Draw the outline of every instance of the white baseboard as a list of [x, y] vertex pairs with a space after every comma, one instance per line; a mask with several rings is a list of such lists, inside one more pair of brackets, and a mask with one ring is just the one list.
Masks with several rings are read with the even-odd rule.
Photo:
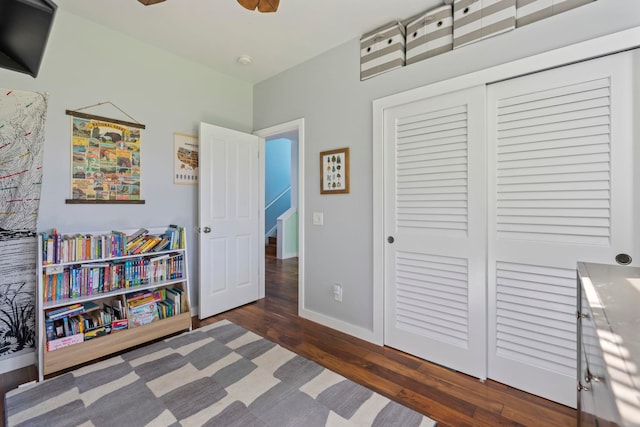
[[382, 346], [383, 342], [377, 340], [373, 331], [368, 329], [357, 326], [307, 309], [301, 308], [299, 311], [299, 316], [347, 334], [374, 344]]
[[281, 259], [288, 259], [298, 257], [298, 252], [288, 252], [290, 253], [285, 253], [283, 254]]
[[0, 373], [4, 373], [8, 372], [28, 366], [36, 364], [36, 353], [34, 348], [32, 351], [26, 352], [12, 357], [8, 357], [4, 359], [0, 360]]

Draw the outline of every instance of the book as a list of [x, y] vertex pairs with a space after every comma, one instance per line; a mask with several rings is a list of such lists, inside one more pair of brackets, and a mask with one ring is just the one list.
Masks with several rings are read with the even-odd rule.
[[170, 243], [169, 241], [168, 249], [175, 249], [179, 247], [178, 245], [179, 241], [179, 229], [178, 225], [170, 224], [165, 234], [169, 239]]
[[112, 248], [111, 255], [112, 257], [124, 255], [125, 249], [127, 245], [127, 235], [124, 233], [116, 230], [112, 230]]
[[126, 319], [119, 319], [113, 320], [111, 324], [112, 330], [112, 331], [116, 331], [123, 330], [128, 328], [128, 319], [124, 318]]
[[98, 304], [92, 301], [88, 301], [88, 302], [83, 303], [84, 313], [87, 313], [96, 310], [97, 310], [101, 307]]
[[167, 311], [166, 306], [167, 308], [167, 302], [163, 301], [157, 301], [157, 308], [158, 314], [160, 319], [163, 319], [167, 317]]
[[129, 241], [127, 245], [126, 250], [127, 254], [131, 254], [139, 247], [145, 243], [147, 239], [147, 235], [142, 235], [135, 239]]
[[148, 236], [148, 237], [144, 243], [143, 243], [139, 246], [133, 251], [133, 254], [139, 254], [147, 252], [153, 248], [161, 239], [159, 237], [155, 236]]
[[57, 336], [54, 323], [53, 321], [48, 320], [46, 321], [45, 322], [45, 328], [46, 340], [48, 341], [52, 341], [58, 338], [57, 337]]
[[118, 307], [112, 306], [113, 312], [114, 312], [113, 315], [116, 319], [125, 319], [126, 317], [122, 308], [123, 307]]
[[175, 314], [179, 314], [182, 312], [181, 307], [182, 306], [181, 301], [181, 292], [178, 292], [177, 288], [166, 288], [166, 297], [167, 301], [170, 301], [174, 306], [174, 310]]
[[109, 331], [108, 331], [106, 326], [101, 326], [99, 327], [86, 332], [84, 335], [84, 340], [86, 341], [92, 339], [96, 337], [107, 335]]
[[147, 290], [143, 291], [139, 291], [130, 293], [126, 295], [126, 300], [128, 304], [129, 304], [134, 301], [152, 296], [152, 292]]
[[46, 346], [47, 351], [53, 351], [72, 345], [84, 342], [84, 333], [80, 333], [70, 336], [63, 337], [51, 341], [47, 341]]
[[152, 301], [145, 304], [140, 305], [129, 309], [129, 317], [130, 327], [132, 328], [145, 325], [153, 322], [159, 319], [156, 302]]
[[55, 309], [45, 313], [45, 318], [48, 320], [55, 320], [64, 318], [74, 314], [78, 314], [84, 311], [84, 306], [79, 303], [57, 309]]
[[158, 252], [163, 250], [169, 246], [170, 240], [166, 235], [163, 235], [160, 241], [153, 249], [154, 252]]
[[131, 323], [130, 327], [133, 328], [146, 325], [160, 319], [159, 318], [156, 311], [152, 313], [142, 313], [132, 314], [130, 318]]
[[68, 321], [68, 327], [69, 328], [67, 336], [74, 335], [81, 333], [84, 333], [85, 328], [84, 327], [83, 316], [79, 315], [74, 316], [63, 319]]
[[144, 228], [140, 228], [129, 236], [128, 235], [127, 240], [132, 241], [136, 239], [141, 236], [146, 235], [150, 231]]
[[128, 302], [130, 310], [131, 311], [137, 307], [151, 303], [155, 302], [156, 300], [153, 295], [150, 295], [131, 301]]
[[59, 253], [59, 245], [60, 237], [58, 233], [57, 229], [54, 228], [52, 231], [52, 257], [53, 263], [57, 263], [56, 264], [60, 262]]

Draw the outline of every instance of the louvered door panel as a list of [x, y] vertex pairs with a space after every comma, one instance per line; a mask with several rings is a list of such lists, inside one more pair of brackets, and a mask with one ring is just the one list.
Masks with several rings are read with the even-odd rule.
[[[611, 104], [610, 79], [603, 78], [498, 100], [497, 105], [497, 237], [530, 240], [551, 240], [559, 242], [608, 245], [610, 236], [610, 146]], [[560, 211], [554, 209], [554, 201], [569, 200], [579, 204]], [[569, 166], [582, 172], [566, 171]], [[583, 214], [583, 209], [589, 209], [588, 216]], [[606, 209], [596, 209], [602, 205]]]
[[631, 253], [634, 245], [633, 206], [633, 178], [630, 81], [630, 56], [621, 54], [527, 76], [488, 86], [488, 112], [489, 190], [492, 195], [489, 210], [488, 260], [489, 296], [489, 377], [570, 406], [575, 405], [576, 339], [575, 301], [576, 297], [575, 272], [577, 261], [613, 263], [616, 253]]
[[412, 253], [397, 252], [396, 271], [397, 282], [396, 297], [396, 324], [398, 328], [426, 337], [442, 341], [463, 348], [467, 348], [468, 336], [468, 306], [467, 283], [468, 274], [467, 261], [464, 259]]
[[523, 264], [498, 262], [496, 270], [496, 325], [497, 329], [496, 340], [496, 354], [532, 365], [538, 365], [555, 370], [569, 376], [573, 375], [575, 371], [576, 338], [575, 329], [575, 316], [567, 307], [574, 307], [576, 298], [575, 283], [575, 270], [544, 267]]
[[484, 327], [486, 308], [483, 302], [486, 298], [484, 253], [486, 206], [483, 166], [485, 155], [482, 139], [484, 124], [484, 86], [392, 109], [385, 114], [385, 176], [394, 177], [385, 184], [385, 232], [395, 240], [385, 247], [385, 344], [449, 367], [482, 378], [486, 377], [486, 331]]
[[427, 229], [443, 235], [457, 235], [466, 236], [467, 224], [467, 172], [468, 168], [467, 131], [467, 116], [466, 105], [462, 105], [421, 115], [399, 119], [397, 123], [396, 174], [397, 227]]

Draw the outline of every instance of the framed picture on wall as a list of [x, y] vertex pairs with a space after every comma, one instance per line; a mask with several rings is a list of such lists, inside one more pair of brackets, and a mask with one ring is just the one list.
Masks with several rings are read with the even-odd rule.
[[349, 193], [349, 148], [342, 148], [334, 150], [320, 152], [320, 186], [321, 194], [330, 194]]
[[198, 179], [199, 153], [198, 138], [195, 136], [174, 132], [174, 184], [198, 184]]

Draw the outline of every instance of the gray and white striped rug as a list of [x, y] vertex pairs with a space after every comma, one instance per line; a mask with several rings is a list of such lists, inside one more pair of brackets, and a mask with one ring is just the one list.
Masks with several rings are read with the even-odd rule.
[[124, 354], [33, 385], [10, 391], [5, 398], [6, 426], [235, 426], [239, 427], [328, 426], [436, 426], [433, 420], [388, 399], [231, 322], [222, 321]]

